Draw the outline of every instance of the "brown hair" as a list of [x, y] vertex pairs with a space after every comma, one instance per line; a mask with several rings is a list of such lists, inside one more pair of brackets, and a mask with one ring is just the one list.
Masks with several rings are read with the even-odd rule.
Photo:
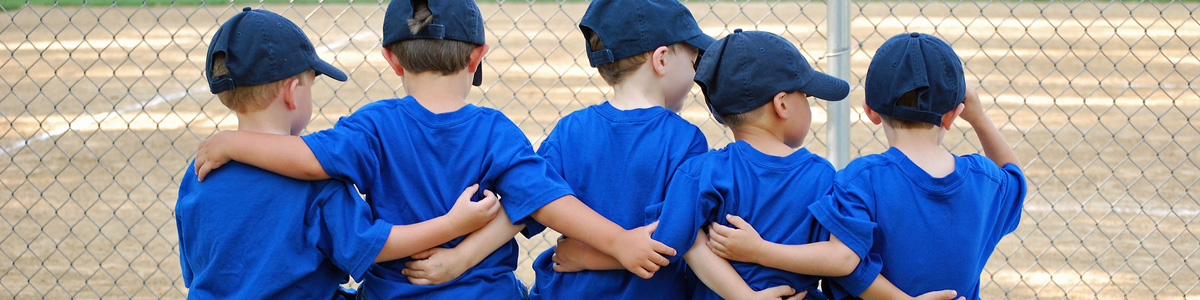
[[[312, 83], [314, 71], [310, 69], [299, 74], [280, 80], [264, 84], [248, 86], [240, 86], [233, 89], [216, 94], [223, 105], [236, 112], [241, 113], [255, 112], [264, 109], [269, 106], [279, 90], [288, 80], [293, 79], [299, 80], [299, 84], [307, 86]], [[230, 74], [226, 64], [226, 55], [223, 51], [213, 54], [212, 66], [213, 72], [212, 77], [224, 76]]]
[[[880, 114], [881, 118], [885, 122], [886, 122], [895, 129], [930, 129], [936, 127], [936, 125], [928, 123], [894, 118]], [[919, 99], [917, 90], [913, 90], [904, 94], [896, 100], [895, 107], [902, 107], [917, 108]]]
[[[610, 85], [615, 85], [620, 83], [626, 75], [636, 70], [649, 59], [651, 52], [644, 53], [624, 58], [597, 66], [598, 71], [602, 78]], [[595, 32], [585, 27], [582, 29], [589, 46], [589, 51], [596, 51], [604, 49], [603, 43]], [[699, 50], [686, 43], [682, 42], [670, 45], [667, 48], [672, 51], [677, 51], [684, 48], [691, 49], [695, 52]]]
[[[471, 60], [471, 52], [480, 45], [455, 40], [433, 39], [411, 39], [396, 42], [385, 46], [394, 54], [407, 72], [420, 73], [427, 71], [435, 71], [442, 75], [450, 75], [465, 69]], [[413, 0], [414, 18], [408, 20], [409, 29], [414, 35], [433, 22], [432, 13], [428, 7], [428, 0]]]

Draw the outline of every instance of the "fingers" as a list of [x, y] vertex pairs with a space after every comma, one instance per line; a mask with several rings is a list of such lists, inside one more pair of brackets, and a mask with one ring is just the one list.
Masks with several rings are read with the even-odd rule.
[[[414, 260], [422, 260], [427, 259], [433, 255], [438, 250], [433, 250], [439, 248], [432, 248], [420, 252], [411, 256]], [[410, 261], [409, 263], [416, 262], [414, 261]]]
[[408, 277], [413, 278], [424, 278], [426, 274], [425, 270], [421, 270], [411, 269], [406, 266], [406, 268], [401, 271], [402, 274]]
[[936, 291], [923, 294], [917, 297], [918, 299], [929, 300], [949, 300], [953, 299], [957, 296], [957, 292], [954, 290], [943, 290], [941, 291]]
[[787, 298], [789, 300], [803, 300], [807, 294], [807, 291], [804, 291]]
[[782, 286], [777, 286], [762, 290], [761, 293], [765, 293], [767, 295], [771, 298], [781, 298], [787, 296], [792, 295], [796, 293], [792, 287], [785, 285], [780, 285]]
[[723, 243], [717, 241], [713, 239], [711, 239], [706, 243], [712, 252], [718, 256], [728, 259], [730, 256], [730, 252]]
[[739, 216], [731, 215], [726, 215], [726, 218], [729, 223], [738, 229], [745, 230], [756, 231], [751, 225]]
[[732, 234], [735, 229], [713, 222], [709, 227], [709, 236], [710, 240], [714, 239], [718, 237], [725, 239], [731, 234]]
[[638, 268], [630, 271], [632, 272], [637, 276], [643, 279], [649, 279], [653, 276], [653, 272], [648, 271], [644, 269]]
[[677, 254], [676, 250], [660, 242], [654, 240], [650, 240], [654, 243], [652, 247], [655, 252], [666, 255], [670, 256], [674, 256]]
[[420, 277], [409, 277], [409, 281], [411, 284], [418, 285], [431, 285], [440, 284], [429, 279]]
[[478, 184], [473, 184], [465, 189], [460, 196], [457, 201], [459, 202], [466, 201], [470, 201], [471, 199], [478, 190], [479, 187]]
[[653, 234], [657, 227], [659, 222], [657, 221], [654, 222], [646, 226], [644, 226], [646, 229], [648, 234]]
[[484, 198], [478, 202], [489, 207], [486, 211], [488, 217], [492, 217], [496, 216], [500, 211], [502, 207], [499, 203], [497, 198], [494, 193], [489, 190], [483, 190]]

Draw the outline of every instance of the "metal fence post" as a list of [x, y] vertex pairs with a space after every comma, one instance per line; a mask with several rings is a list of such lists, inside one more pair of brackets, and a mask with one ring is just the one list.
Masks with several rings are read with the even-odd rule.
[[[827, 29], [827, 73], [850, 82], [850, 0], [827, 0]], [[835, 101], [827, 103], [828, 152], [826, 157], [839, 169], [845, 167], [850, 160], [850, 104], [846, 101]]]

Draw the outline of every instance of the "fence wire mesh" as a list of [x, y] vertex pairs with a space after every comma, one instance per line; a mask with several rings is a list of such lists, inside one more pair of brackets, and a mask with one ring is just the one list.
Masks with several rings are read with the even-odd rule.
[[[1190, 192], [1200, 178], [1200, 167], [1190, 153], [1200, 145], [1200, 130], [1189, 121], [1200, 111], [1195, 83], [1200, 75], [1200, 60], [1192, 50], [1200, 41], [1195, 2], [1075, 2], [1039, 1], [851, 2], [851, 115], [826, 116], [824, 103], [815, 103], [813, 129], [806, 147], [825, 154], [827, 118], [850, 118], [850, 158], [885, 150], [884, 132], [861, 116], [862, 80], [873, 51], [891, 35], [914, 31], [937, 34], [954, 46], [966, 66], [968, 84], [978, 87], [992, 117], [1023, 161], [1030, 186], [1020, 228], [1002, 241], [982, 275], [982, 293], [986, 298], [1115, 299], [1189, 299], [1200, 297], [1199, 201]], [[6, 24], [0, 24], [0, 44], [9, 55], [0, 58], [0, 117], [8, 127], [0, 127], [0, 186], [12, 196], [0, 206], [0, 234], [0, 298], [183, 298], [187, 294], [180, 275], [173, 211], [179, 181], [200, 140], [219, 130], [236, 129], [236, 118], [209, 93], [203, 78], [204, 49], [219, 25], [244, 7], [226, 2], [219, 5], [45, 5], [3, 1]], [[561, 116], [611, 96], [611, 90], [588, 65], [576, 25], [589, 3], [572, 1], [480, 1], [492, 49], [486, 58], [484, 86], [471, 92], [477, 104], [502, 110], [538, 145]], [[321, 56], [349, 73], [350, 81], [317, 80], [315, 112], [309, 131], [321, 130], [370, 101], [403, 95], [399, 82], [379, 56], [382, 16], [387, 2], [319, 3], [248, 4], [278, 12], [299, 24], [316, 44]], [[739, 28], [776, 32], [792, 40], [819, 68], [824, 70], [828, 27], [824, 1], [693, 2], [687, 3], [706, 33], [719, 37]], [[680, 114], [702, 128], [715, 148], [732, 140], [709, 116], [701, 98], [694, 98]], [[552, 235], [523, 240], [520, 279], [532, 283], [531, 260], [554, 240]], [[973, 153], [981, 149], [971, 130], [962, 123], [947, 135], [945, 144], [956, 153]]]

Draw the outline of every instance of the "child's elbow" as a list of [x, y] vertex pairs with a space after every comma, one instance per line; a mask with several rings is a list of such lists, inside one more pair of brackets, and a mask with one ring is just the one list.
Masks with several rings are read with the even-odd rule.
[[835, 261], [834, 267], [831, 271], [831, 275], [837, 277], [846, 276], [852, 273], [856, 269], [860, 262], [860, 258], [854, 252], [847, 248], [845, 251], [837, 251], [833, 261]]

